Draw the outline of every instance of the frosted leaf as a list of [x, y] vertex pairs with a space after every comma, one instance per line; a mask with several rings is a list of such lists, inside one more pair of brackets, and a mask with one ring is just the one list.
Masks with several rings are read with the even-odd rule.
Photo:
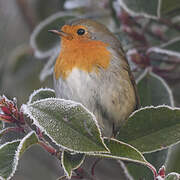
[[30, 43], [32, 47], [35, 51], [35, 56], [38, 58], [43, 58], [51, 56], [53, 54], [55, 47], [56, 49], [58, 45], [59, 47], [59, 41], [60, 41], [58, 37], [50, 34], [48, 31], [48, 30], [55, 29], [60, 29], [68, 20], [76, 18], [79, 14], [78, 13], [68, 12], [59, 12], [57, 13], [56, 13], [47, 18], [38, 25], [33, 32], [31, 36]]
[[35, 133], [33, 131], [28, 134], [21, 140], [15, 140], [11, 142], [8, 142], [0, 146], [0, 178], [4, 180], [10, 180], [11, 178], [14, 174], [17, 168], [18, 163], [19, 159], [24, 152], [32, 145], [37, 143], [38, 141], [38, 139]]
[[177, 39], [174, 39], [164, 44], [163, 44], [159, 47], [153, 47], [148, 50], [148, 53], [153, 52], [159, 53], [162, 54], [167, 54], [167, 55], [180, 57], [180, 48], [179, 50], [180, 44], [180, 38], [175, 38]]
[[72, 151], [90, 153], [103, 151], [108, 151], [103, 143], [100, 130], [95, 117], [92, 113], [87, 110], [84, 106], [79, 103], [68, 100], [54, 98], [42, 99], [44, 100], [37, 101], [31, 104], [25, 105], [24, 104], [22, 108], [25, 114], [26, 114], [33, 120], [35, 125], [39, 127], [41, 131], [45, 133], [53, 142], [59, 146]]
[[174, 106], [174, 102], [172, 92], [171, 90], [167, 84], [161, 77], [146, 69], [137, 80], [137, 86], [139, 94], [141, 105], [143, 107], [152, 105], [155, 106], [165, 104], [173, 107]]
[[55, 91], [53, 89], [47, 88], [41, 88], [37, 90], [36, 90], [31, 94], [27, 103], [28, 104], [30, 104], [36, 101], [47, 98], [55, 97]]
[[145, 165], [149, 164], [148, 163], [142, 154], [142, 153], [132, 146], [121, 141], [115, 140], [117, 139], [109, 138], [104, 138], [104, 142], [108, 148], [110, 152], [108, 153], [103, 153], [95, 154], [95, 156], [105, 157], [110, 158], [118, 159], [124, 161], [139, 163]]
[[146, 0], [119, 0], [117, 1], [121, 4], [119, 5], [122, 6], [127, 12], [133, 16], [143, 16], [148, 18], [152, 18], [154, 19], [158, 18], [158, 10], [160, 6], [160, 0], [154, 0], [148, 2], [148, 4]]
[[121, 128], [120, 127], [119, 133], [117, 139], [132, 145], [132, 146], [136, 147], [142, 152], [151, 152], [159, 150], [165, 149], [170, 146], [179, 142], [180, 138], [180, 108], [173, 108], [169, 106], [165, 105], [161, 105], [159, 106], [147, 106], [138, 110], [137, 110], [131, 114], [128, 120], [125, 125]]
[[180, 178], [180, 174], [173, 172], [170, 173], [166, 176], [164, 180], [179, 180]]
[[[180, 7], [180, 5], [178, 0], [171, 1], [171, 3], [169, 3], [169, 0], [152, 0], [147, 2], [147, 0], [118, 0], [119, 4], [130, 14], [133, 16], [143, 16], [149, 18], [157, 19], [161, 17], [166, 16], [172, 12], [176, 10]], [[177, 13], [176, 14], [177, 16]]]
[[80, 167], [84, 160], [85, 156], [84, 154], [79, 154], [81, 153], [75, 154], [70, 154], [69, 152], [63, 151], [62, 153], [61, 160], [62, 166], [68, 178], [71, 178], [72, 174], [72, 172], [73, 170], [78, 168], [79, 167]]

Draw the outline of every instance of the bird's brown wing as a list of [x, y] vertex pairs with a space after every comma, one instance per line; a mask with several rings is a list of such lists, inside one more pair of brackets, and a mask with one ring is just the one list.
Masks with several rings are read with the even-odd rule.
[[128, 73], [132, 84], [134, 89], [136, 100], [136, 105], [135, 110], [137, 110], [140, 106], [140, 101], [139, 96], [137, 91], [137, 87], [136, 84], [135, 79], [131, 71], [130, 66], [126, 58], [125, 53], [122, 47], [120, 45], [119, 50], [119, 55], [123, 58], [120, 58], [124, 60], [123, 69], [125, 69]]

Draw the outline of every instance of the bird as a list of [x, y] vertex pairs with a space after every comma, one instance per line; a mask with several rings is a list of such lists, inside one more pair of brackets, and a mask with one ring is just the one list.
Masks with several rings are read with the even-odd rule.
[[55, 63], [53, 76], [55, 93], [57, 98], [75, 101], [80, 103], [95, 115], [99, 126], [103, 136], [110, 137], [115, 137], [120, 129], [126, 121], [131, 113], [139, 107], [139, 100], [135, 80], [120, 42], [114, 34], [104, 25], [92, 19], [76, 19], [67, 23], [57, 30], [48, 30], [61, 38], [60, 45], [61, 46], [60, 51]]

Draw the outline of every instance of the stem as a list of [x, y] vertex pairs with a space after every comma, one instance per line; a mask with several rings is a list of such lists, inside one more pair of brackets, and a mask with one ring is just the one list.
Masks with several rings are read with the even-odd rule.
[[56, 155], [57, 157], [57, 153], [56, 149], [55, 149], [51, 146], [42, 141], [39, 141], [38, 144], [43, 147], [46, 151], [53, 155]]
[[152, 171], [154, 175], [154, 180], [156, 180], [156, 178], [158, 175], [158, 174], [154, 166], [149, 163], [145, 164], [148, 166], [146, 167], [149, 167]]

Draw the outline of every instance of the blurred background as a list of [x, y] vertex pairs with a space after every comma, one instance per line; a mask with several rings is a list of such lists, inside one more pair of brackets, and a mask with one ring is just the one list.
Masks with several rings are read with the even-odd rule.
[[[1, 0], [0, 3], [0, 63], [0, 95], [4, 94], [10, 99], [17, 97], [19, 107], [28, 101], [29, 95], [35, 90], [41, 87], [46, 87], [53, 88], [52, 77], [52, 68], [57, 55], [57, 51], [59, 43], [59, 39], [49, 34], [47, 30], [53, 28], [59, 28], [67, 20], [79, 17], [86, 17], [95, 19], [103, 23], [116, 34], [121, 41], [134, 74], [138, 78], [145, 69], [149, 69], [164, 80], [169, 86], [173, 93], [175, 106], [180, 107], [180, 12], [180, 8], [178, 0], [173, 5], [167, 0], [165, 5], [161, 9], [161, 18], [157, 19], [158, 13], [154, 12], [155, 2], [148, 2], [148, 7], [146, 7], [147, 2], [143, 4], [141, 0], [135, 0], [137, 7], [129, 0], [125, 1], [115, 0], [52, 0], [33, 0], [29, 1], [25, 0]], [[60, 167], [60, 162], [38, 146], [34, 146], [25, 153], [21, 159], [17, 171], [12, 179], [15, 180], [55, 180], [63, 173]], [[98, 165], [99, 178], [115, 180], [120, 178], [127, 179], [122, 173], [118, 174], [119, 164], [114, 161], [109, 161], [105, 167]], [[170, 149], [168, 160], [165, 158], [163, 164], [166, 163], [167, 171], [175, 171], [180, 173], [180, 145], [175, 145]], [[156, 158], [160, 157], [159, 153]], [[170, 7], [169, 11], [166, 7]]]

